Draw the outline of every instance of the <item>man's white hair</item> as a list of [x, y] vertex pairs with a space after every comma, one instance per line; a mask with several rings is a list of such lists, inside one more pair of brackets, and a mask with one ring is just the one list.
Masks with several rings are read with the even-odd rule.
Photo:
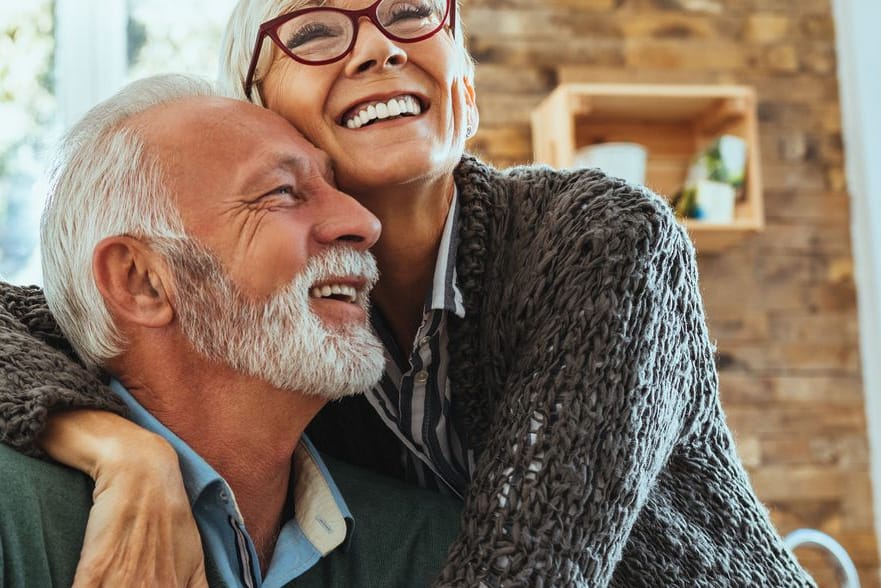
[[152, 108], [185, 98], [218, 95], [215, 87], [207, 81], [185, 75], [161, 75], [133, 82], [112, 97], [93, 108], [63, 138], [53, 167], [48, 200], [41, 220], [41, 247], [45, 294], [50, 310], [85, 365], [92, 368], [101, 366], [122, 352], [125, 341], [106, 306], [93, 277], [92, 260], [95, 247], [104, 238], [117, 235], [129, 235], [141, 238], [186, 238], [184, 227], [171, 197], [160, 159], [134, 127], [129, 124], [131, 118]]
[[[247, 100], [244, 89], [244, 84], [260, 25], [271, 19], [298, 9], [309, 3], [309, 0], [239, 0], [228, 21], [221, 45], [219, 60], [218, 89], [224, 95], [235, 99]], [[254, 77], [254, 88], [251, 95], [251, 102], [263, 106], [259, 81], [265, 77], [276, 50], [272, 40], [265, 36], [262, 45], [262, 49]], [[474, 63], [464, 44], [464, 34], [460, 11], [457, 10], [455, 38], [460, 50], [465, 76], [473, 80]]]

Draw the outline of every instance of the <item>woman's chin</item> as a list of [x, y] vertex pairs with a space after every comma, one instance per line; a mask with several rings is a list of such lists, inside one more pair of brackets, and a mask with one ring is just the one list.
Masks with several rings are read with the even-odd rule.
[[364, 157], [349, 157], [335, 160], [335, 175], [340, 189], [353, 195], [370, 191], [387, 191], [395, 186], [410, 187], [414, 188], [421, 182], [433, 182], [443, 175], [448, 176], [461, 158], [462, 152], [455, 152], [448, 150], [442, 153], [432, 150], [409, 147], [402, 149], [398, 149], [375, 152]]

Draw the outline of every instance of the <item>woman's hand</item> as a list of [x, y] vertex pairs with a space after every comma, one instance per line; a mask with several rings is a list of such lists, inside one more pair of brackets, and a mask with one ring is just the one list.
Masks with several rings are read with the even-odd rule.
[[181, 477], [176, 453], [165, 440], [116, 415], [100, 411], [78, 410], [52, 416], [39, 442], [43, 449], [56, 460], [89, 474], [95, 482], [92, 507], [85, 535], [83, 548], [73, 588], [100, 586], [159, 586], [194, 588], [207, 587], [201, 543]]

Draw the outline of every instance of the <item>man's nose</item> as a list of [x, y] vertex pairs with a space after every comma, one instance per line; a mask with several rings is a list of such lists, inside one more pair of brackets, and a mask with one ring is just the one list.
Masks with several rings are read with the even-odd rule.
[[331, 245], [344, 244], [359, 250], [366, 250], [374, 245], [379, 238], [381, 231], [381, 223], [377, 217], [352, 197], [333, 188], [329, 188], [322, 212], [323, 218], [319, 219], [314, 226], [314, 238], [323, 245]]
[[356, 32], [357, 36], [351, 55], [348, 60], [345, 68], [346, 74], [350, 76], [376, 69], [382, 70], [386, 67], [399, 67], [407, 63], [407, 54], [399, 45], [387, 37], [372, 21], [365, 17], [360, 20]]

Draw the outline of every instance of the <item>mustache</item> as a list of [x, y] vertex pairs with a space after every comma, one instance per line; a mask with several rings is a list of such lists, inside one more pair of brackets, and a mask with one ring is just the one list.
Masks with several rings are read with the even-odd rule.
[[371, 253], [358, 250], [348, 246], [337, 246], [323, 251], [311, 257], [304, 268], [299, 272], [284, 286], [269, 297], [270, 305], [273, 301], [286, 300], [299, 300], [301, 304], [308, 304], [309, 292], [315, 284], [339, 279], [354, 278], [363, 280], [363, 286], [358, 288], [356, 303], [365, 310], [370, 310], [369, 295], [379, 278], [379, 272], [375, 258]]
[[[364, 286], [358, 290], [358, 300], [364, 308], [368, 307], [368, 295], [379, 279], [379, 272], [375, 258], [372, 253], [341, 244], [323, 250], [310, 257], [303, 268], [292, 277], [288, 283], [269, 296], [269, 300], [279, 296], [307, 300], [309, 290], [313, 284], [339, 278], [356, 278], [364, 281]], [[179, 294], [199, 297], [203, 285], [211, 284], [223, 288], [227, 295], [237, 295], [244, 300], [248, 300], [231, 278], [215, 253], [193, 238], [151, 238], [152, 245], [161, 253], [171, 267]]]
[[375, 285], [379, 277], [378, 269], [375, 258], [371, 253], [344, 246], [338, 246], [324, 251], [310, 258], [305, 268], [295, 277], [305, 281], [309, 280], [313, 283], [335, 278], [352, 277], [360, 278], [365, 280], [364, 294], [367, 294]]

